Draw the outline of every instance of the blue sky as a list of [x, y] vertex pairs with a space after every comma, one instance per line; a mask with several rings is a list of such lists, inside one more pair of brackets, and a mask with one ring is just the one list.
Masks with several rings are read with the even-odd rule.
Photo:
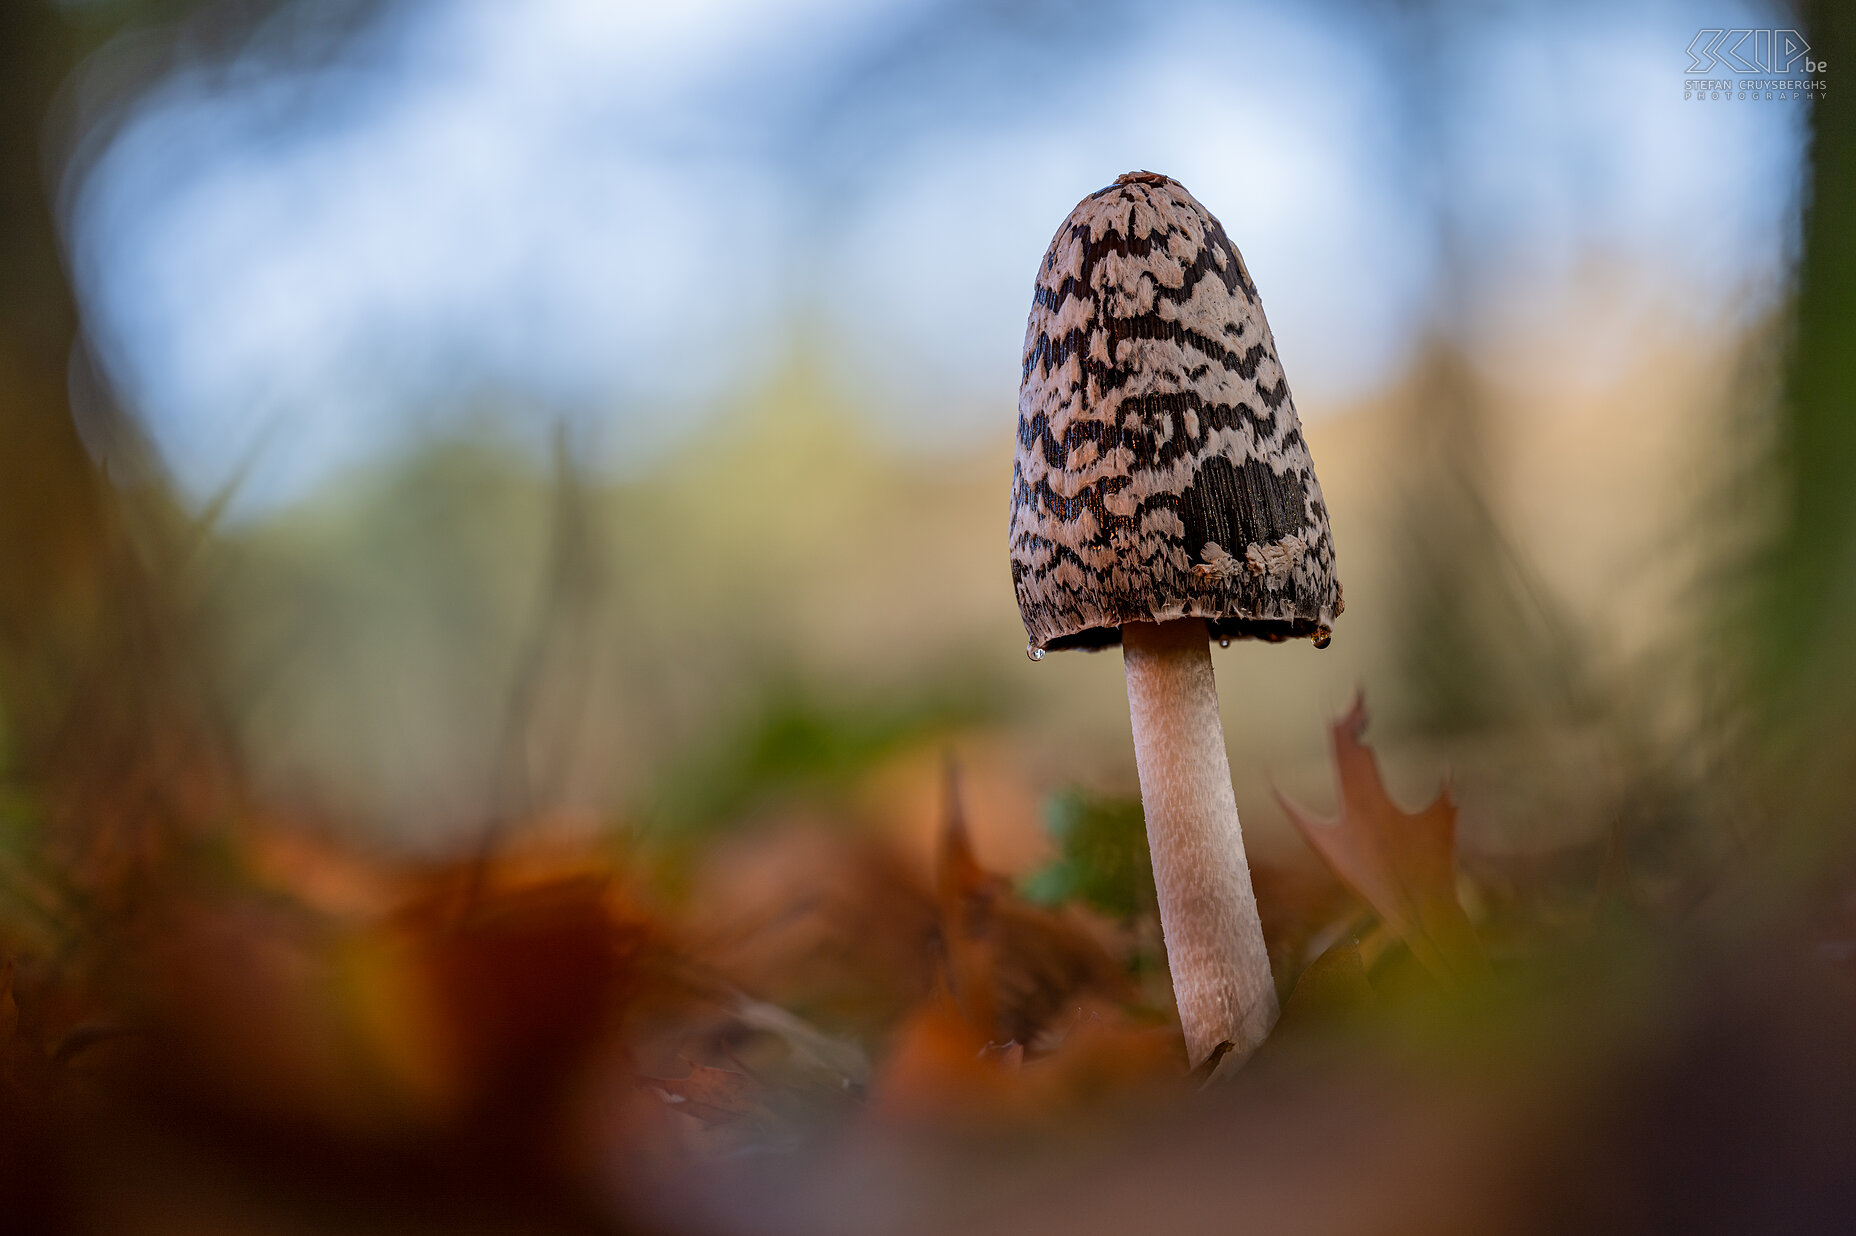
[[1699, 27], [1789, 25], [1757, 4], [1491, 5], [1434, 29], [1387, 24], [1382, 8], [1343, 3], [1064, 8], [1074, 22], [976, 4], [847, 0], [726, 0], [648, 7], [575, 0], [427, 0], [395, 6], [328, 62], [297, 64], [283, 24], [232, 63], [186, 64], [151, 94], [69, 197], [68, 233], [88, 325], [114, 381], [187, 491], [205, 496], [242, 474], [238, 508], [257, 512], [299, 499], [333, 475], [495, 406], [537, 441], [564, 415], [605, 458], [640, 467], [778, 357], [803, 322], [882, 431], [901, 444], [960, 445], [1010, 425], [1031, 273], [1055, 226], [1079, 197], [1133, 167], [1175, 174], [1222, 219], [1252, 266], [1304, 415], [1337, 407], [1395, 376], [1446, 302], [1467, 324], [1544, 332], [1579, 264], [1605, 260], [1645, 271], [1701, 329], [1781, 295], [1796, 211], [1804, 113], [1800, 103], [1684, 103], [1685, 49]]

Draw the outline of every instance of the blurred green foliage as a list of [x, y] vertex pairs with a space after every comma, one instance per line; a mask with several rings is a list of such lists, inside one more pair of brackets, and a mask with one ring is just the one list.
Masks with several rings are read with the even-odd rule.
[[1031, 901], [1049, 905], [1079, 901], [1105, 913], [1125, 920], [1157, 911], [1156, 893], [1142, 810], [1138, 800], [1099, 795], [1080, 789], [1071, 789], [1051, 796], [1045, 804], [1045, 826], [1059, 853], [1057, 858], [1025, 879], [1021, 891]]
[[[1794, 345], [1786, 383], [1785, 415], [1778, 460], [1789, 501], [1781, 540], [1768, 560], [1776, 621], [1764, 624], [1781, 687], [1821, 691], [1825, 684], [1819, 675], [1828, 657], [1842, 675], [1855, 663], [1847, 638], [1856, 609], [1856, 488], [1849, 481], [1856, 468], [1856, 272], [1856, 229], [1851, 228], [1850, 211], [1856, 200], [1856, 108], [1845, 89], [1819, 97], [1813, 111], [1812, 160], [1813, 182], [1804, 220], [1804, 255], [1800, 268]], [[1853, 19], [1846, 4], [1814, 4], [1811, 41], [1829, 60], [1850, 45]]]
[[[1807, 870], [1822, 856], [1822, 846], [1847, 847], [1856, 806], [1856, 646], [1849, 637], [1856, 626], [1856, 455], [1856, 233], [1849, 218], [1856, 199], [1856, 102], [1845, 88], [1826, 91], [1812, 110], [1812, 185], [1807, 197], [1796, 307], [1771, 480], [1782, 497], [1778, 535], [1758, 561], [1743, 639], [1762, 653], [1750, 662], [1753, 695], [1764, 705], [1759, 732], [1768, 754], [1767, 784], [1780, 812], [1798, 821]], [[1811, 45], [1826, 63], [1846, 64], [1856, 20], [1848, 5], [1821, 0], [1808, 8]]]
[[891, 755], [941, 733], [996, 717], [1000, 708], [997, 689], [990, 680], [947, 675], [930, 687], [910, 692], [887, 691], [869, 695], [829, 695], [794, 678], [774, 678], [731, 729], [688, 758], [674, 763], [658, 783], [650, 820], [664, 839], [694, 840], [714, 828], [741, 821], [793, 797], [837, 791]]

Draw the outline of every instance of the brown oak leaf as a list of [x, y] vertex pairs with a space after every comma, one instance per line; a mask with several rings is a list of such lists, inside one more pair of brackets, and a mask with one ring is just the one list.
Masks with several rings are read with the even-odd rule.
[[1331, 734], [1341, 806], [1338, 820], [1319, 820], [1276, 791], [1277, 800], [1310, 845], [1345, 884], [1366, 901], [1405, 942], [1418, 960], [1439, 977], [1449, 980], [1469, 979], [1486, 968], [1486, 958], [1456, 894], [1454, 841], [1457, 813], [1447, 782], [1432, 803], [1415, 814], [1402, 811], [1387, 796], [1373, 750], [1361, 740], [1368, 718], [1362, 693], [1347, 713], [1332, 723]]

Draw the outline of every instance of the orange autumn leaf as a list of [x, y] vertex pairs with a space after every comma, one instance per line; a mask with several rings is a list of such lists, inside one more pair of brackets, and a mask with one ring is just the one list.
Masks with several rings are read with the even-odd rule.
[[1085, 997], [1120, 1000], [1129, 994], [1126, 977], [1100, 941], [1090, 935], [1077, 919], [1030, 905], [1012, 891], [1010, 881], [983, 868], [975, 855], [960, 798], [957, 771], [950, 760], [946, 774], [946, 813], [937, 849], [934, 879], [946, 984], [955, 1006], [985, 1041], [1026, 1043]]
[[997, 1113], [1010, 1104], [1010, 1080], [1023, 1056], [1011, 1057], [989, 1047], [994, 1047], [954, 997], [944, 981], [939, 983], [931, 996], [902, 1022], [873, 1079], [869, 1108], [883, 1118], [911, 1121], [968, 1118]]
[[957, 770], [947, 765], [945, 813], [935, 855], [934, 884], [942, 962], [932, 991], [900, 1025], [872, 1083], [871, 1110], [883, 1118], [916, 1121], [1002, 1119], [1029, 1123], [1057, 1120], [1106, 1094], [1130, 1092], [1158, 1080], [1171, 1084], [1183, 1075], [1182, 1045], [1174, 1027], [1137, 1025], [1119, 1008], [1131, 993], [1125, 976], [1105, 948], [1074, 919], [1023, 902], [1004, 877], [986, 870], [975, 855], [961, 803]]
[[974, 1028], [988, 1038], [994, 1033], [997, 1014], [996, 996], [999, 943], [994, 937], [994, 906], [1006, 889], [1005, 881], [983, 869], [974, 855], [959, 792], [958, 773], [950, 754], [946, 767], [946, 812], [936, 851], [934, 882], [940, 920], [946, 979], [953, 1004]]
[[1187, 1081], [1182, 1040], [1175, 1026], [1142, 1024], [1114, 1005], [1092, 998], [1083, 998], [1029, 1050], [1024, 1043], [985, 1041], [943, 984], [900, 1027], [874, 1078], [869, 1109], [883, 1121], [911, 1124], [1069, 1128], [1144, 1096], [1184, 1093]]
[[1345, 884], [1366, 901], [1406, 943], [1416, 958], [1439, 977], [1458, 981], [1483, 971], [1486, 958], [1456, 894], [1454, 842], [1457, 810], [1446, 784], [1432, 803], [1415, 814], [1400, 810], [1387, 795], [1372, 748], [1361, 740], [1368, 718], [1362, 693], [1349, 711], [1330, 726], [1341, 808], [1339, 819], [1319, 820], [1277, 791], [1277, 799], [1310, 846]]

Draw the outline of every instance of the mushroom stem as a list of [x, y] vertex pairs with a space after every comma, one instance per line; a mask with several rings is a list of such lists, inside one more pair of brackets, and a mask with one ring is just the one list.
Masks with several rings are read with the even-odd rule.
[[1158, 623], [1128, 622], [1122, 628], [1126, 680], [1142, 798], [1168, 963], [1191, 1063], [1196, 1066], [1227, 1040], [1238, 1063], [1261, 1044], [1278, 1016], [1278, 1003], [1241, 834], [1219, 712], [1206, 623], [1198, 617]]

